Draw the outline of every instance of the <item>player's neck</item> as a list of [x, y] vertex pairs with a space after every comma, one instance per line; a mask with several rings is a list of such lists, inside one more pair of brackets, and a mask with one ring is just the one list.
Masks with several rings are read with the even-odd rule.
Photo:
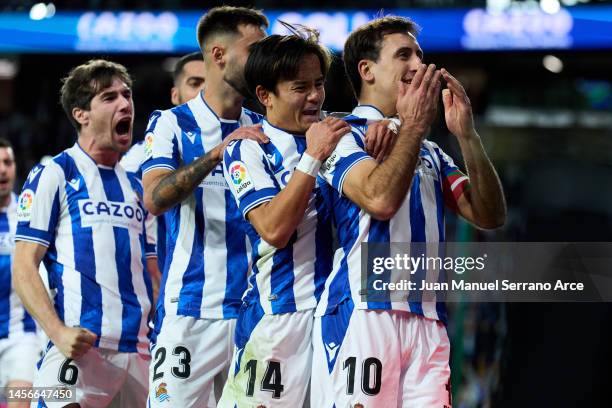
[[240, 116], [244, 97], [233, 88], [226, 83], [222, 78], [216, 80], [211, 78], [204, 90], [204, 100], [213, 111], [219, 118], [231, 120], [238, 120]]
[[390, 98], [386, 97], [388, 96], [382, 97], [373, 92], [370, 89], [364, 88], [361, 93], [358, 101], [359, 105], [370, 105], [374, 107], [380, 111], [385, 117], [391, 117], [395, 116], [397, 112], [396, 107], [396, 100], [385, 100]]
[[96, 164], [102, 165], [110, 167], [114, 167], [119, 160], [120, 156], [120, 153], [114, 150], [106, 148], [101, 148], [96, 142], [95, 138], [82, 135], [79, 135], [78, 142], [79, 145], [84, 152], [93, 159]]

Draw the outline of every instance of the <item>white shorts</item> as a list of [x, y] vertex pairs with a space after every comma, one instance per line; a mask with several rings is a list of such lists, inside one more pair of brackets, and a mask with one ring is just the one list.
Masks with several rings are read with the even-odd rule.
[[314, 311], [310, 310], [276, 315], [264, 315], [260, 307], [252, 305], [241, 308], [236, 327], [236, 346], [229, 376], [219, 404], [219, 408], [253, 408], [261, 406], [267, 408], [280, 407], [285, 408], [290, 407], [301, 408], [304, 401], [309, 382], [312, 360], [312, 348], [311, 343]]
[[316, 318], [313, 333], [313, 360], [311, 406], [321, 408], [365, 406], [374, 407], [447, 408], [451, 406], [449, 357], [450, 345], [445, 326], [440, 322], [402, 311], [373, 310], [355, 310], [350, 300], [339, 305], [334, 313]]
[[[147, 379], [150, 356], [137, 353], [128, 353], [96, 348], [92, 348], [83, 356], [77, 360], [68, 359], [62, 355], [56, 346], [52, 346], [44, 355], [34, 383], [34, 387], [75, 387], [76, 401], [83, 408], [108, 407], [112, 400], [114, 407], [130, 408], [145, 407], [147, 399]], [[63, 407], [69, 402], [49, 401], [32, 401], [31, 407]]]
[[36, 371], [36, 364], [40, 358], [41, 354], [41, 348], [40, 339], [36, 333], [26, 333], [15, 337], [11, 337], [0, 340], [0, 387], [6, 387], [12, 381], [18, 381], [33, 382]]
[[236, 319], [221, 320], [196, 318], [188, 316], [165, 315], [161, 329], [151, 350], [152, 362], [149, 371], [149, 407], [216, 407], [215, 388], [219, 397], [228, 374], [233, 351], [233, 342]]

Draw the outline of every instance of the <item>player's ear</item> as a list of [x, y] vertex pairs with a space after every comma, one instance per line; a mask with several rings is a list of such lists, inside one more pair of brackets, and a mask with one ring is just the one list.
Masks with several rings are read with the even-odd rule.
[[86, 126], [89, 122], [89, 111], [85, 110], [81, 108], [76, 107], [72, 109], [72, 115], [75, 120], [82, 126]]
[[171, 89], [171, 101], [173, 105], [177, 106], [180, 104], [179, 97], [178, 88], [175, 86], [174, 85]]
[[366, 82], [373, 82], [374, 80], [374, 74], [372, 70], [372, 61], [366, 60], [360, 60], [357, 67], [359, 73], [362, 80]]
[[271, 106], [271, 92], [266, 89], [261, 85], [257, 85], [256, 90], [255, 88], [255, 93], [259, 102], [265, 107], [268, 108]]
[[224, 46], [218, 45], [213, 45], [210, 51], [210, 57], [213, 64], [222, 65], [226, 64], [225, 63], [225, 55], [226, 51]]

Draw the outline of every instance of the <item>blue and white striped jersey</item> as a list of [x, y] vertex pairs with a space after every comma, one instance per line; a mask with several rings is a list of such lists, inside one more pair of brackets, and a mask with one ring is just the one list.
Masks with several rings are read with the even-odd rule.
[[16, 239], [37, 243], [48, 248], [43, 261], [48, 272], [50, 288], [56, 290], [54, 301], [58, 316], [67, 325], [87, 328], [98, 335], [96, 347], [127, 352], [148, 352], [148, 319], [151, 307], [151, 281], [143, 266], [146, 256], [155, 254], [155, 231], [145, 231], [146, 213], [142, 203], [142, 187], [139, 180], [127, 174], [120, 164], [110, 167], [97, 164], [77, 143], [57, 156], [45, 166], [37, 165], [30, 172], [19, 199], [17, 211], [18, 221]]
[[[142, 179], [142, 165], [145, 160], [144, 140], [133, 145], [123, 157], [122, 157], [120, 162], [122, 166], [129, 174], [131, 173], [139, 179]], [[165, 256], [167, 241], [165, 223], [165, 217], [163, 214], [156, 217], [151, 217], [151, 221], [157, 233], [156, 242], [157, 256], [158, 264], [160, 271], [163, 271], [163, 267], [165, 262]]]
[[[422, 302], [422, 295], [412, 291], [405, 302], [363, 302], [360, 292], [362, 288], [361, 263], [361, 243], [444, 242], [444, 213], [445, 202], [451, 206], [462, 192], [468, 181], [451, 160], [435, 143], [424, 140], [421, 147], [419, 161], [407, 196], [399, 210], [390, 221], [377, 221], [342, 194], [342, 185], [351, 168], [361, 160], [372, 160], [365, 152], [364, 137], [368, 124], [355, 124], [351, 134], [344, 136], [328, 160], [322, 166], [320, 176], [328, 183], [324, 190], [327, 202], [333, 209], [340, 247], [335, 254], [333, 271], [328, 279], [316, 314], [320, 316], [333, 311], [338, 304], [350, 297], [359, 309], [388, 309], [409, 311], [436, 320], [446, 321], [446, 311], [443, 302], [428, 301]], [[352, 115], [372, 122], [384, 119], [382, 113], [372, 106], [363, 105], [355, 108]], [[430, 282], [439, 280], [438, 271], [420, 271], [415, 276], [419, 279], [426, 278]], [[402, 279], [410, 280], [410, 271], [404, 271], [408, 275]]]
[[[155, 322], [156, 333], [160, 330], [164, 314], [192, 316], [197, 318], [224, 319], [237, 317], [243, 295], [247, 288], [247, 282], [250, 266], [250, 250], [243, 221], [223, 176], [222, 164], [220, 163], [188, 198], [165, 213], [167, 236], [166, 259]], [[151, 116], [144, 143], [146, 159], [143, 165], [143, 174], [154, 169], [165, 169], [174, 170], [189, 164], [215, 147], [226, 137], [240, 126], [259, 123], [261, 116], [243, 108], [239, 121], [220, 119], [206, 103], [201, 94], [184, 104], [165, 111], [155, 111]]]
[[33, 319], [24, 308], [18, 296], [12, 288], [12, 278], [11, 268], [14, 249], [14, 239], [17, 222], [16, 209], [17, 211], [17, 199], [16, 195], [11, 193], [11, 197], [10, 204], [6, 207], [0, 208], [0, 340], [10, 337], [18, 336], [26, 332], [36, 333], [36, 326]]
[[[253, 273], [249, 281], [251, 287], [244, 299], [246, 303], [258, 303], [265, 314], [279, 314], [315, 308], [322, 291], [325, 280], [331, 270], [332, 258], [331, 212], [325, 207], [318, 183], [310, 198], [304, 217], [287, 245], [283, 248], [275, 248], [260, 237], [252, 226], [248, 223], [248, 231], [253, 247]], [[286, 186], [306, 148], [306, 138], [302, 135], [293, 135], [274, 127], [264, 120], [262, 129], [271, 141], [266, 144], [259, 144], [251, 140], [232, 141], [224, 154], [224, 165], [226, 181], [232, 186], [232, 191], [240, 209], [245, 218], [250, 210], [263, 203], [270, 200]]]

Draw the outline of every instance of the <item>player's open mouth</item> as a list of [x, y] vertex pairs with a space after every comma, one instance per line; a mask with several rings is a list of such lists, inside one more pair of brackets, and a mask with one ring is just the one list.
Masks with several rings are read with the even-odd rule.
[[127, 117], [123, 119], [122, 119], [116, 124], [115, 129], [116, 133], [120, 135], [126, 135], [129, 133], [131, 126], [131, 118]]
[[303, 110], [302, 113], [305, 116], [318, 116], [319, 111], [317, 109], [313, 109], [311, 110]]

